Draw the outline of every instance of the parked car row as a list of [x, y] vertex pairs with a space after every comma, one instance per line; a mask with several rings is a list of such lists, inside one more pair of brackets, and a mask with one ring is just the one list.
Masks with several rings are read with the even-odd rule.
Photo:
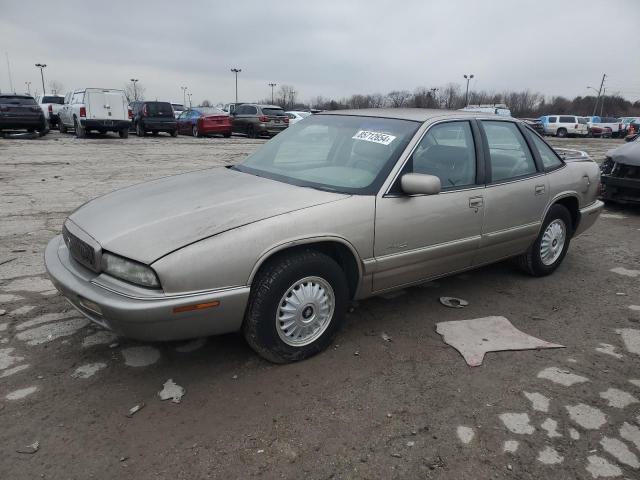
[[624, 137], [630, 133], [637, 133], [640, 128], [640, 117], [626, 117], [618, 118], [612, 117], [590, 116], [584, 117], [573, 115], [545, 115], [537, 119], [542, 125], [542, 130], [545, 135], [551, 135], [559, 137], [575, 136], [588, 137]]

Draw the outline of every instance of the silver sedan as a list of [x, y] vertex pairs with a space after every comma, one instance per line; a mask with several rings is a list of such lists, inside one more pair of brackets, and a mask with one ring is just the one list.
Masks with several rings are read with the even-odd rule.
[[559, 156], [539, 135], [518, 120], [478, 113], [409, 109], [375, 109], [324, 113], [309, 117], [276, 136], [238, 165], [182, 174], [123, 189], [88, 202], [66, 218], [62, 233], [48, 244], [44, 261], [52, 280], [61, 293], [90, 320], [121, 335], [143, 340], [173, 340], [242, 330], [249, 344], [262, 356], [276, 363], [305, 359], [327, 347], [343, 321], [349, 302], [510, 258], [532, 276], [552, 274], [565, 257], [571, 240], [595, 223], [603, 204], [596, 199], [600, 169], [585, 155]]

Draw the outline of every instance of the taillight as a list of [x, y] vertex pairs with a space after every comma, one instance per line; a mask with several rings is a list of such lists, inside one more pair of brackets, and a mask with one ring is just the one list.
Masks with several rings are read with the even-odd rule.
[[267, 122], [269, 121], [269, 117], [264, 115], [263, 115], [259, 117], [259, 121], [262, 122]]
[[86, 117], [86, 109], [83, 105], [81, 108], [80, 106], [79, 113], [80, 117]]
[[133, 119], [133, 112], [131, 108], [128, 108], [128, 115], [129, 119]]
[[147, 105], [145, 105], [147, 104], [143, 105], [143, 110], [142, 112], [144, 117], [146, 117], [148, 114], [147, 109]]
[[578, 129], [579, 125], [577, 124], [575, 124], [574, 128], [577, 129]]
[[49, 103], [48, 108], [49, 113], [52, 113], [53, 109], [51, 103], [50, 105]]

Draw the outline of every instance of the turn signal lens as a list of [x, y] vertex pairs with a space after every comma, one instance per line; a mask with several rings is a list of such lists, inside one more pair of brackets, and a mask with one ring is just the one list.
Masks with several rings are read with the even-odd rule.
[[216, 307], [220, 305], [220, 301], [214, 301], [210, 302], [190, 305], [178, 307], [173, 308], [173, 313], [180, 313], [199, 310]]

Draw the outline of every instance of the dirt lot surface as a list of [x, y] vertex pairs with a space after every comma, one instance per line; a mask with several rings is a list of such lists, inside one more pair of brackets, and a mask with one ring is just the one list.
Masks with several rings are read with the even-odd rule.
[[[239, 137], [206, 139], [158, 137], [120, 139], [111, 135], [81, 140], [54, 132], [39, 140], [0, 140], [0, 309], [6, 311], [0, 318], [0, 479], [144, 479], [327, 478], [543, 479], [640, 478], [640, 209], [609, 207], [593, 229], [573, 241], [564, 263], [552, 277], [531, 279], [504, 263], [362, 302], [349, 317], [333, 348], [305, 362], [277, 367], [258, 358], [237, 334], [184, 343], [142, 344], [115, 338], [89, 324], [56, 293], [45, 274], [42, 258], [46, 242], [59, 232], [65, 216], [88, 199], [117, 188], [158, 177], [237, 161], [263, 141]], [[434, 331], [436, 322], [494, 316], [504, 316], [522, 331], [567, 348], [486, 354], [483, 365], [473, 369]], [[556, 146], [584, 149], [600, 161], [606, 149], [622, 143], [618, 140], [552, 140]], [[169, 378], [187, 391], [179, 404], [160, 400], [158, 393]], [[449, 309], [437, 302], [440, 296], [456, 296], [470, 301], [465, 309]], [[17, 453], [35, 443], [40, 447], [36, 453]], [[125, 415], [135, 405], [145, 406], [130, 418]]]

